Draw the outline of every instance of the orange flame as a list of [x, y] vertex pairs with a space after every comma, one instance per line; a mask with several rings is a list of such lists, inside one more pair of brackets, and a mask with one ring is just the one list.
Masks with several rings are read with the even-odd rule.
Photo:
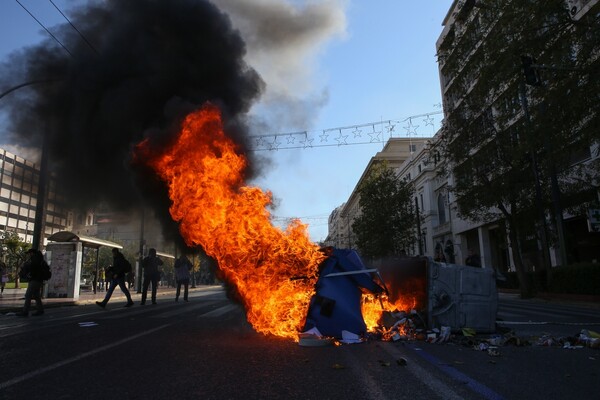
[[378, 300], [374, 295], [364, 294], [362, 304], [361, 311], [367, 327], [368, 331], [374, 331], [380, 326], [380, 322], [382, 311], [409, 311], [415, 308], [417, 304], [417, 299], [402, 298], [392, 303], [386, 295], [380, 295]]
[[188, 246], [200, 245], [208, 255], [216, 259], [225, 279], [235, 286], [245, 306], [248, 320], [257, 332], [295, 339], [304, 322], [317, 275], [317, 267], [324, 257], [318, 246], [309, 240], [306, 225], [295, 219], [284, 232], [271, 224], [271, 215], [267, 208], [272, 202], [272, 195], [257, 188], [243, 185], [246, 160], [239, 152], [234, 142], [225, 135], [219, 110], [214, 105], [207, 105], [186, 117], [176, 142], [156, 156], [151, 155], [148, 142], [141, 142], [136, 149], [136, 156], [145, 160], [167, 184], [171, 201], [170, 214], [179, 224], [180, 231]]

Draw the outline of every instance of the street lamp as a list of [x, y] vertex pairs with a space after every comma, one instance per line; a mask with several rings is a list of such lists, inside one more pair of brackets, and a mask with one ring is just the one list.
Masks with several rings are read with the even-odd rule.
[[[46, 202], [48, 187], [48, 180], [49, 176], [48, 169], [48, 133], [43, 136], [42, 143], [42, 149], [38, 187], [38, 191], [36, 201], [36, 210], [34, 224], [32, 243], [32, 248], [35, 249], [41, 250], [43, 246], [43, 239], [45, 228], [46, 206]], [[12, 87], [0, 94], [0, 99], [20, 88], [42, 83], [53, 83], [62, 79], [43, 79], [30, 81]], [[51, 124], [48, 131], [51, 132], [52, 126]]]

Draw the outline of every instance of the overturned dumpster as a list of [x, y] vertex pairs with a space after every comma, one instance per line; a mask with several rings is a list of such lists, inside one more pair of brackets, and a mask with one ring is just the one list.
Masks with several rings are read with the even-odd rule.
[[375, 294], [383, 292], [383, 288], [374, 281], [371, 274], [374, 270], [368, 270], [358, 255], [355, 250], [328, 248], [327, 253], [329, 257], [323, 261], [320, 267], [320, 275], [315, 286], [315, 294], [311, 299], [303, 332], [313, 331], [317, 329], [320, 334], [329, 337], [342, 338], [346, 331], [358, 336], [365, 335], [367, 328], [361, 312], [361, 303], [362, 289]]
[[498, 306], [498, 297], [494, 271], [490, 269], [436, 262], [428, 257], [402, 257], [376, 261], [371, 265], [377, 269], [389, 293], [389, 301], [394, 304], [399, 297], [409, 295], [415, 297], [415, 309], [424, 315], [428, 329], [448, 327], [453, 331], [457, 331], [463, 328], [470, 328], [480, 332], [494, 332], [496, 328], [496, 317]]

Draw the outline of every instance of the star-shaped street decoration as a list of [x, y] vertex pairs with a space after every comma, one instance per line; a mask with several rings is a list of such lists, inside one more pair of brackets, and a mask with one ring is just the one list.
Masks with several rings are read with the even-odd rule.
[[264, 137], [262, 136], [258, 136], [260, 137], [257, 137], [256, 141], [256, 145], [257, 147], [261, 147], [265, 144], [264, 139]]
[[356, 127], [355, 128], [352, 132], [354, 134], [354, 138], [358, 138], [361, 137], [361, 133], [362, 131]]
[[294, 144], [295, 140], [295, 136], [294, 138], [293, 134], [289, 134], [287, 137], [287, 144], [290, 145]]
[[390, 135], [394, 132], [395, 128], [395, 125], [390, 123], [391, 124], [389, 124], [385, 126], [386, 132]]
[[274, 138], [273, 142], [269, 144], [269, 150], [278, 150], [278, 149], [281, 144], [281, 143], [277, 141], [277, 136], [274, 136]]
[[425, 126], [430, 126], [428, 125], [434, 126], [434, 119], [429, 115], [427, 115], [425, 119], [423, 121], [425, 122]]
[[340, 133], [339, 137], [336, 137], [335, 140], [338, 141], [338, 146], [345, 145], [347, 145], [346, 139], [348, 138], [348, 135], [343, 135], [340, 129]]
[[370, 142], [372, 143], [376, 142], [380, 142], [381, 141], [379, 137], [379, 134], [382, 132], [374, 131], [367, 134], [371, 137]]
[[418, 125], [413, 125], [411, 119], [409, 119], [408, 125], [403, 128], [407, 131], [407, 135], [414, 134], [416, 135], [416, 129], [420, 126]]
[[328, 135], [324, 130], [323, 132], [320, 136], [320, 142], [327, 142], [328, 140], [329, 133]]
[[302, 144], [304, 148], [313, 147], [312, 144], [312, 142], [315, 140], [311, 138], [309, 139], [307, 135], [304, 140], [300, 141], [300, 144]]

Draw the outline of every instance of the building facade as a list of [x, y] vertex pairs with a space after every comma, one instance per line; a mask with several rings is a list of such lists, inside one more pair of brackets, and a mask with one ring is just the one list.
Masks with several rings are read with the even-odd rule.
[[[40, 170], [39, 165], [27, 160], [4, 149], [0, 149], [0, 230], [15, 232], [25, 242], [32, 243], [34, 232]], [[57, 193], [54, 181], [50, 179], [47, 198], [43, 236], [44, 240], [51, 235], [59, 231], [73, 229], [73, 213], [64, 206], [64, 199]]]
[[[485, 211], [492, 217], [472, 221], [462, 216], [454, 189], [458, 182], [452, 172], [454, 165], [448, 164], [444, 148], [450, 126], [446, 121], [464, 118], [466, 124], [474, 122], [480, 125], [481, 141], [473, 143], [471, 137], [454, 137], [455, 141], [463, 146], [467, 157], [483, 150], [487, 144], [507, 133], [515, 134], [518, 143], [519, 136], [528, 133], [513, 130], [527, 117], [532, 119], [532, 126], [542, 114], [528, 116], [518, 89], [524, 72], [517, 68], [514, 77], [493, 87], [482, 88], [486, 98], [477, 98], [474, 94], [476, 85], [485, 85], [479, 79], [482, 63], [494, 66], [507, 61], [485, 52], [485, 41], [499, 38], [491, 34], [493, 30], [512, 34], [521, 27], [507, 26], [511, 21], [510, 15], [504, 15], [493, 6], [505, 6], [506, 2], [459, 0], [453, 2], [442, 24], [443, 29], [436, 44], [439, 59], [440, 81], [445, 119], [441, 130], [407, 157], [395, 152], [400, 150], [390, 146], [373, 158], [365, 170], [361, 181], [378, 158], [398, 161], [394, 165], [400, 176], [415, 182], [415, 200], [423, 221], [420, 227], [419, 247], [411, 250], [413, 255], [421, 254], [445, 261], [463, 264], [470, 249], [480, 255], [482, 267], [506, 271], [515, 270], [515, 255], [512, 250], [508, 224], [499, 211], [493, 207]], [[570, 163], [560, 171], [556, 192], [564, 191], [573, 182], [587, 179], [593, 188], [585, 196], [563, 196], [553, 203], [562, 207], [559, 218], [553, 214], [553, 207], [548, 207], [543, 218], [548, 225], [547, 229], [553, 240], [548, 239], [547, 245], [549, 266], [562, 265], [557, 228], [550, 225], [556, 220], [563, 222], [566, 239], [561, 245], [568, 250], [568, 263], [583, 262], [597, 262], [600, 257], [600, 234], [593, 229], [593, 210], [577, 210], [577, 201], [600, 204], [598, 172], [599, 154], [598, 142], [588, 141], [591, 145], [580, 147], [571, 152]], [[350, 231], [347, 218], [360, 212], [355, 188], [350, 198], [331, 215], [330, 222], [330, 244], [353, 244], [352, 240], [331, 240]], [[532, 271], [540, 266], [543, 247], [539, 235], [533, 234], [526, 236], [520, 252], [525, 270]], [[580, 20], [587, 15], [598, 15], [600, 11], [598, 1], [568, 0], [564, 5], [565, 17]], [[543, 56], [557, 48], [570, 47], [577, 51], [583, 47], [580, 41], [577, 45], [568, 42], [570, 30], [562, 30], [552, 36], [550, 40], [541, 43]], [[531, 101], [531, 108], [543, 109], [546, 91], [527, 88], [525, 97]], [[563, 146], [565, 151], [577, 144], [580, 132], [574, 129], [572, 138]], [[600, 138], [597, 123], [585, 133]], [[485, 170], [488, 160], [480, 152], [479, 167]], [[573, 123], [577, 127], [588, 119], [584, 118]], [[547, 186], [544, 192], [550, 196], [551, 190]], [[491, 136], [485, 137], [486, 132], [491, 132]], [[586, 176], [580, 175], [587, 168]]]

